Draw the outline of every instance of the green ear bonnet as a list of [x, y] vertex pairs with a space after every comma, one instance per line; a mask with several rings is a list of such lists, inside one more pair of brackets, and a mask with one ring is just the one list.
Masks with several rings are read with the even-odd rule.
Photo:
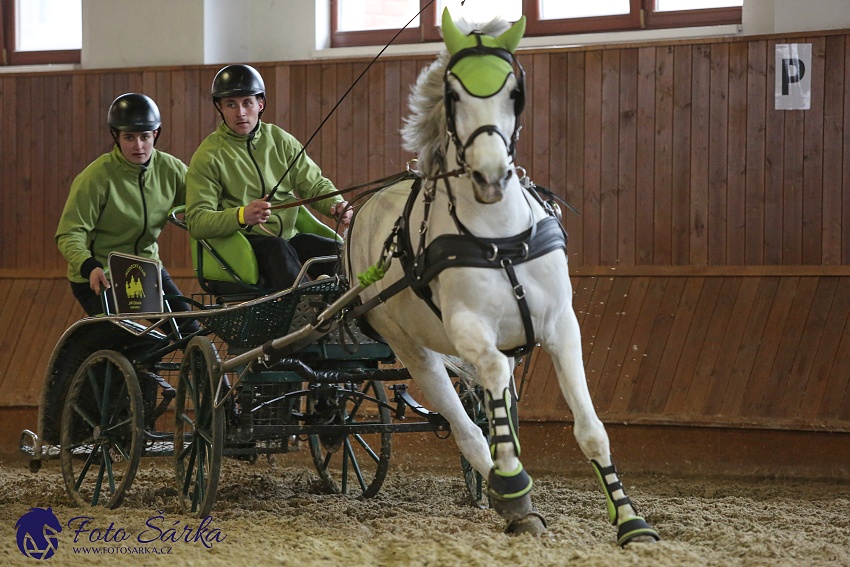
[[[514, 53], [524, 33], [526, 20], [524, 15], [508, 30], [496, 38], [476, 32], [466, 35], [457, 27], [446, 8], [442, 15], [442, 25], [444, 41], [451, 56], [446, 72], [455, 76], [461, 83], [466, 91], [476, 97], [485, 98], [495, 95], [504, 85], [509, 75], [513, 73]], [[525, 78], [520, 66], [520, 80]], [[525, 85], [520, 84], [521, 92]]]

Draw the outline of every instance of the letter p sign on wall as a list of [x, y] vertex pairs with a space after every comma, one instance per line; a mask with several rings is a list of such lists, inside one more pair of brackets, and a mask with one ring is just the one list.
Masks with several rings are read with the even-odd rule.
[[775, 110], [809, 110], [811, 103], [811, 83], [812, 49], [811, 44], [777, 44], [775, 55]]

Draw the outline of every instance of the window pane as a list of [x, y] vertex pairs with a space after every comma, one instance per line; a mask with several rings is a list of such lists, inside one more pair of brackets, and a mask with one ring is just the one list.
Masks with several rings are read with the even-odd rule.
[[461, 0], [437, 0], [437, 23], [440, 24], [440, 18], [444, 7], [448, 7], [453, 19], [458, 20], [462, 18], [469, 22], [480, 23], [486, 23], [497, 17], [501, 17], [506, 20], [512, 22], [518, 20], [522, 15], [522, 0], [511, 0], [467, 1], [461, 6]]
[[17, 28], [16, 39], [16, 51], [36, 51], [77, 50], [82, 48], [82, 17], [81, 0], [16, 0]]
[[[420, 10], [419, 0], [384, 0], [380, 2], [373, 0], [338, 0], [338, 10], [337, 15], [338, 31], [350, 31], [373, 30], [403, 28]], [[414, 27], [419, 27], [419, 16], [410, 25]]]
[[656, 11], [674, 11], [715, 8], [736, 7], [742, 7], [744, 0], [656, 0]]
[[630, 13], [630, 0], [597, 0], [590, 2], [555, 0], [539, 0], [540, 17], [544, 20], [593, 17], [628, 14]]

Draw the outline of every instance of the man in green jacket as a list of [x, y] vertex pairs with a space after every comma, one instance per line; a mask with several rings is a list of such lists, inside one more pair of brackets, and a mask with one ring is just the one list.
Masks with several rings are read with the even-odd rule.
[[[197, 239], [223, 237], [241, 231], [247, 236], [257, 258], [260, 277], [259, 286], [271, 289], [286, 289], [292, 286], [303, 262], [312, 257], [338, 255], [339, 247], [336, 239], [308, 232], [297, 223], [299, 207], [273, 210], [276, 205], [333, 193], [336, 189], [293, 136], [276, 125], [262, 122], [261, 118], [266, 102], [264, 81], [252, 66], [238, 64], [224, 67], [215, 75], [211, 90], [213, 102], [222, 118], [222, 124], [201, 143], [191, 160], [187, 176], [187, 202], [185, 218], [191, 235]], [[349, 223], [352, 212], [341, 197], [335, 195], [314, 204], [323, 214], [337, 218], [344, 227]], [[307, 272], [311, 277], [333, 272], [333, 265], [316, 264]]]
[[[102, 291], [109, 288], [107, 258], [112, 251], [159, 260], [158, 238], [165, 224], [171, 208], [185, 202], [185, 178], [187, 166], [177, 158], [153, 148], [161, 131], [161, 115], [155, 102], [144, 94], [128, 93], [116, 98], [109, 109], [107, 119], [115, 144], [111, 152], [102, 155], [84, 169], [73, 181], [55, 236], [57, 246], [68, 263], [67, 274], [73, 294], [89, 317], [103, 313]], [[182, 295], [164, 267], [161, 272], [164, 294]], [[181, 301], [170, 301], [173, 311], [189, 311], [191, 306]], [[191, 331], [197, 328], [196, 321], [185, 319], [180, 329]]]

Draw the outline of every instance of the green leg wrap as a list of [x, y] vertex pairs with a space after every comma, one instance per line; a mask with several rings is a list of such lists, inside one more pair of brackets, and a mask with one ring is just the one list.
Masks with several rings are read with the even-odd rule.
[[[521, 448], [517, 432], [513, 421], [510, 417], [511, 413], [512, 399], [509, 389], [505, 389], [502, 394], [502, 398], [496, 398], [488, 391], [485, 392], [488, 399], [488, 406], [490, 410], [490, 446], [491, 456], [494, 460], [497, 459], [497, 445], [501, 443], [512, 443], [514, 447], [517, 458], [519, 458], [521, 453]], [[502, 408], [505, 415], [496, 417], [496, 408]], [[509, 433], [499, 433], [497, 427], [501, 427], [503, 432], [506, 426]]]
[[[626, 495], [613, 463], [608, 467], [603, 467], [594, 460], [590, 460], [604, 489], [610, 522], [614, 525], [618, 524], [620, 507], [627, 504], [631, 506], [637, 512], [636, 507]], [[635, 516], [619, 524], [617, 545], [624, 546], [636, 538], [643, 536], [652, 538], [656, 541], [660, 540], [658, 533], [640, 516]], [[605, 478], [613, 474], [616, 479], [609, 483]], [[621, 493], [622, 497], [615, 499], [614, 494], [618, 489]]]
[[[613, 464], [608, 467], [602, 467], [596, 460], [590, 460], [603, 487], [606, 497], [607, 508], [610, 521], [612, 525], [616, 525], [618, 520], [619, 507], [626, 504], [632, 504], [629, 498], [626, 496]], [[609, 484], [605, 477], [614, 474], [616, 480]], [[614, 493], [619, 489], [623, 495], [620, 499], [615, 500]]]

